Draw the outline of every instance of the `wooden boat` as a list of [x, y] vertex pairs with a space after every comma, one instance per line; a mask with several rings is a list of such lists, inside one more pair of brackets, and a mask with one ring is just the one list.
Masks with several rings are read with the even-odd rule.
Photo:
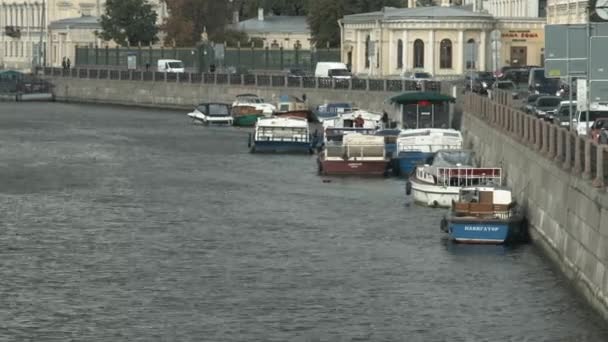
[[501, 244], [525, 240], [526, 236], [524, 216], [520, 207], [512, 198], [512, 193], [509, 189], [498, 187], [467, 187], [461, 189], [458, 200], [453, 202], [450, 211], [441, 222], [441, 230], [449, 234], [450, 239], [459, 243], [494, 244]]
[[232, 115], [234, 119], [233, 122], [234, 126], [245, 127], [252, 127], [257, 123], [258, 118], [266, 116], [265, 115], [262, 110], [256, 108], [252, 106], [248, 106], [242, 105], [244, 106], [237, 106], [232, 108]]

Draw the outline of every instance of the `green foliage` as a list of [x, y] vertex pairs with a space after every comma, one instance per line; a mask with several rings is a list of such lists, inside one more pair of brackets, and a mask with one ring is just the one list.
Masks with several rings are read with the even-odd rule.
[[404, 1], [400, 0], [309, 0], [308, 18], [308, 22], [313, 35], [313, 39], [317, 47], [325, 47], [328, 42], [331, 47], [338, 46], [340, 42], [340, 29], [338, 25], [338, 20], [349, 14], [361, 13], [377, 11], [386, 6], [395, 7], [403, 7]]
[[101, 17], [100, 22], [102, 29], [97, 35], [104, 40], [112, 40], [123, 47], [129, 45], [134, 46], [139, 44], [148, 45], [157, 41], [158, 26], [156, 26], [157, 14], [148, 0], [106, 0], [105, 12]]

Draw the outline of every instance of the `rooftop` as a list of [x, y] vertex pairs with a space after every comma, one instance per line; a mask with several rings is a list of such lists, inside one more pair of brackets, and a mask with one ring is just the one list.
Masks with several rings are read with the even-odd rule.
[[101, 28], [99, 21], [99, 17], [91, 16], [82, 16], [80, 17], [68, 18], [55, 21], [51, 22], [49, 26], [52, 29], [65, 29], [84, 28], [97, 29]]
[[258, 17], [242, 21], [237, 24], [233, 24], [233, 27], [238, 30], [248, 33], [298, 33], [309, 34], [310, 32], [305, 16], [267, 16], [262, 20], [258, 20]]
[[366, 22], [374, 20], [382, 20], [386, 21], [408, 19], [428, 19], [432, 20], [459, 19], [480, 19], [495, 20], [490, 14], [480, 12], [476, 12], [460, 7], [447, 7], [434, 6], [430, 7], [404, 8], [385, 7], [379, 11], [364, 13], [349, 15], [345, 16], [343, 21], [346, 23]]

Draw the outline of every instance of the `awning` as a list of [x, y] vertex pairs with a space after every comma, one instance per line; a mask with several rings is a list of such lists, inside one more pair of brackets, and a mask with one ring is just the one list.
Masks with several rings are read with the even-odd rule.
[[421, 102], [427, 102], [431, 104], [438, 104], [446, 102], [455, 102], [455, 98], [453, 97], [434, 92], [426, 92], [412, 91], [410, 92], [405, 92], [390, 98], [390, 102], [401, 105], [406, 105], [417, 104]]

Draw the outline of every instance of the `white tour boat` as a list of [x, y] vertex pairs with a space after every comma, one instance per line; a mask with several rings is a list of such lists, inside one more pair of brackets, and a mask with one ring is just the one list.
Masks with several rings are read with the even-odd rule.
[[433, 157], [436, 152], [440, 150], [445, 150], [462, 149], [463, 139], [460, 132], [452, 129], [446, 129], [429, 128], [425, 129], [411, 129], [402, 131], [399, 135], [396, 142], [396, 164], [398, 165], [400, 174], [405, 176], [410, 175], [418, 165]]
[[417, 166], [415, 171], [406, 184], [406, 194], [413, 196], [414, 202], [433, 207], [443, 207], [447, 208], [451, 207], [453, 201], [458, 201], [460, 189], [464, 187], [483, 186], [501, 186], [502, 182], [502, 169], [498, 168], [482, 168], [474, 166], [474, 155], [472, 151], [468, 150], [441, 150], [436, 153], [431, 164], [426, 164], [422, 166]]

